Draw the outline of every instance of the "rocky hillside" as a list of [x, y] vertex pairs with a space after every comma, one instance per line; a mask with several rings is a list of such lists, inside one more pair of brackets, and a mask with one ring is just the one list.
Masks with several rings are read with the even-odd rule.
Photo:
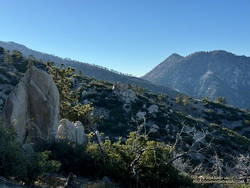
[[101, 80], [112, 82], [120, 82], [133, 85], [137, 85], [137, 86], [145, 88], [154, 92], [163, 93], [167, 93], [170, 95], [174, 95], [172, 96], [179, 94], [174, 90], [170, 89], [166, 87], [155, 85], [148, 81], [129, 75], [117, 72], [117, 71], [107, 69], [107, 68], [99, 66], [81, 62], [72, 60], [67, 58], [61, 58], [57, 56], [52, 55], [40, 52], [30, 49], [23, 45], [13, 42], [4, 42], [0, 41], [0, 47], [2, 47], [10, 51], [16, 50], [21, 52], [25, 57], [32, 56], [44, 62], [51, 61], [55, 63], [55, 65], [59, 66], [62, 64], [75, 68], [77, 71], [83, 73], [83, 74], [96, 79]]
[[[98, 80], [84, 76], [78, 75], [74, 81], [74, 86], [73, 90], [80, 92], [80, 103], [86, 104], [91, 103], [94, 108], [94, 115], [101, 118], [98, 124], [98, 129], [107, 136], [112, 140], [116, 140], [120, 137], [125, 141], [127, 134], [131, 131], [142, 131], [147, 133], [153, 139], [173, 145], [176, 141], [176, 137], [181, 131], [181, 138], [178, 144], [178, 152], [181, 153], [191, 150], [197, 151], [202, 148], [207, 148], [197, 153], [190, 153], [182, 163], [189, 161], [192, 166], [201, 165], [203, 170], [208, 172], [214, 171], [218, 160], [213, 159], [217, 156], [223, 162], [223, 166], [228, 168], [223, 173], [232, 173], [234, 167], [237, 163], [237, 157], [241, 154], [245, 156], [249, 153], [250, 135], [250, 112], [232, 107], [226, 105], [205, 100], [197, 100], [183, 96], [173, 97], [170, 95], [159, 95], [135, 86], [120, 83], [116, 84]], [[2, 108], [8, 95], [22, 77], [29, 59], [22, 57], [20, 53], [9, 53], [2, 50], [0, 61], [0, 81]], [[33, 59], [36, 66], [45, 70], [43, 63]], [[184, 170], [190, 171], [189, 165], [186, 165]]]
[[197, 98], [209, 97], [209, 99], [214, 99], [220, 96], [225, 97], [227, 103], [243, 108], [250, 108], [250, 89], [249, 91], [250, 83], [250, 57], [242, 56], [238, 56], [225, 51], [212, 51], [210, 52], [198, 52], [185, 57], [183, 57], [177, 54], [174, 54], [169, 57], [151, 71], [144, 76], [143, 78], [152, 82], [155, 84], [159, 84], [165, 86], [175, 89], [190, 96]]
[[195, 155], [191, 156], [193, 162], [204, 163], [206, 170], [213, 165], [213, 154], [218, 153], [224, 160], [225, 164], [232, 165], [224, 156], [231, 156], [229, 160], [236, 162], [234, 157], [240, 153], [245, 154], [249, 152], [248, 146], [250, 135], [250, 113], [245, 111], [209, 101], [201, 101], [190, 98], [182, 98], [182, 101], [190, 101], [186, 103], [180, 102], [176, 103], [176, 100], [168, 96], [164, 96], [146, 92], [138, 88], [125, 85], [114, 85], [105, 82], [101, 82], [87, 78], [80, 78], [78, 85], [78, 89], [82, 91], [81, 100], [84, 103], [93, 103], [95, 112], [98, 116], [102, 116], [102, 120], [99, 124], [99, 130], [103, 132], [112, 139], [117, 139], [121, 136], [125, 139], [128, 132], [136, 130], [140, 124], [145, 119], [146, 121], [144, 125], [152, 138], [158, 141], [163, 141], [172, 144], [175, 142], [176, 136], [184, 126], [183, 136], [179, 147], [181, 151], [185, 151], [191, 148], [206, 146], [212, 143], [211, 148], [199, 156]]

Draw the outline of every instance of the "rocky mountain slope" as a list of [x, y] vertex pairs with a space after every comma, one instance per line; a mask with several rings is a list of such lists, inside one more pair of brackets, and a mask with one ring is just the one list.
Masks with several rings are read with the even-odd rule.
[[[78, 75], [74, 82], [74, 90], [80, 92], [80, 102], [84, 104], [91, 103], [94, 108], [94, 115], [101, 118], [98, 124], [98, 129], [112, 140], [116, 140], [120, 137], [124, 140], [130, 131], [143, 131], [150, 135], [152, 139], [174, 145], [177, 136], [181, 131], [181, 138], [178, 144], [178, 153], [186, 152], [191, 149], [197, 151], [202, 148], [207, 148], [198, 153], [190, 153], [179, 166], [185, 167], [185, 171], [190, 171], [190, 165], [184, 165], [189, 161], [192, 166], [201, 165], [203, 170], [209, 172], [214, 171], [218, 160], [214, 160], [217, 155], [223, 162], [223, 173], [232, 173], [234, 168], [237, 163], [237, 157], [241, 155], [245, 156], [249, 153], [250, 135], [250, 115], [249, 111], [234, 108], [226, 105], [205, 100], [197, 100], [183, 96], [173, 97], [170, 95], [159, 95], [135, 86], [120, 83], [116, 84], [98, 80], [84, 76]], [[0, 54], [0, 88], [2, 105], [2, 109], [8, 95], [23, 76], [23, 72], [26, 70], [29, 59], [23, 57], [18, 53], [9, 53], [3, 50]], [[43, 63], [33, 59], [36, 66], [45, 70]]]
[[67, 58], [61, 58], [57, 56], [44, 53], [40, 52], [30, 49], [23, 45], [13, 42], [6, 42], [0, 41], [0, 47], [2, 47], [10, 51], [16, 50], [21, 52], [25, 57], [32, 56], [39, 60], [43, 61], [44, 62], [51, 61], [55, 63], [55, 65], [59, 66], [62, 64], [75, 68], [78, 71], [85, 75], [96, 79], [101, 80], [112, 82], [120, 82], [139, 86], [155, 92], [162, 93], [166, 93], [173, 96], [178, 94], [179, 93], [174, 90], [170, 89], [166, 87], [155, 85], [150, 82], [146, 80], [142, 79], [129, 75], [117, 72], [117, 71], [107, 69], [107, 68], [99, 66], [81, 62], [72, 60]]
[[250, 108], [250, 89], [249, 91], [250, 83], [250, 57], [242, 56], [238, 56], [225, 51], [212, 51], [210, 52], [198, 52], [185, 57], [175, 54], [170, 56], [146, 75], [143, 78], [157, 84], [173, 88], [192, 97], [198, 98], [209, 97], [209, 99], [214, 99], [220, 96], [225, 97], [227, 103], [243, 108]]

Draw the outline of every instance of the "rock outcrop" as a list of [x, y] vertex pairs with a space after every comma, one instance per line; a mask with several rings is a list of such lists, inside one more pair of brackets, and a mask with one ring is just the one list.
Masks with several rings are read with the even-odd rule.
[[154, 105], [150, 105], [148, 109], [148, 112], [151, 114], [156, 113], [160, 110], [159, 109], [158, 105], [152, 104]]
[[147, 113], [145, 112], [141, 112], [141, 111], [137, 113], [136, 116], [138, 119], [138, 120], [142, 120], [146, 118], [145, 117]]
[[85, 144], [87, 141], [87, 137], [84, 131], [84, 128], [81, 122], [77, 121], [78, 122], [73, 123], [66, 119], [62, 119], [60, 122], [60, 124], [57, 131], [56, 138], [60, 140], [61, 139], [66, 139], [80, 145]]
[[135, 101], [137, 97], [136, 98], [136, 93], [131, 89], [130, 89], [128, 84], [119, 83], [119, 82], [115, 84], [114, 84], [112, 89], [113, 89], [114, 94], [120, 97], [122, 101], [123, 101], [127, 104], [128, 104]]
[[16, 87], [11, 93], [8, 98], [5, 105], [4, 113], [4, 117], [6, 121], [6, 126], [14, 127], [16, 131], [18, 138], [21, 143], [33, 142], [37, 140], [54, 140], [59, 118], [59, 93], [55, 83], [50, 75], [43, 71], [38, 69], [34, 66], [30, 66], [24, 76]]

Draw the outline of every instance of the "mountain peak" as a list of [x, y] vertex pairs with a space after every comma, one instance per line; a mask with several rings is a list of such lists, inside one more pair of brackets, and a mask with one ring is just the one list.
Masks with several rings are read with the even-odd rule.
[[167, 58], [182, 58], [184, 57], [176, 53], [174, 53], [172, 54]]
[[176, 53], [174, 53], [172, 54], [163, 61], [164, 63], [167, 62], [176, 62], [184, 58], [184, 57]]
[[224, 50], [214, 50], [212, 51], [204, 51], [196, 52], [184, 57], [182, 57], [177, 54], [173, 54], [170, 56], [163, 62], [158, 65], [143, 77], [145, 79], [155, 84], [161, 85], [172, 88], [177, 88], [182, 93], [198, 98], [208, 97], [212, 99], [222, 96], [226, 98], [229, 105], [230, 104], [242, 108], [249, 108], [250, 101], [248, 95], [244, 94], [249, 93], [250, 81], [249, 83], [250, 75], [250, 57], [236, 55]]

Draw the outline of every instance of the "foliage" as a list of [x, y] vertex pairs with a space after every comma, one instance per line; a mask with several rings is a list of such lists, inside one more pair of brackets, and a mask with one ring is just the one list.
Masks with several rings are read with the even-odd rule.
[[52, 172], [56, 172], [60, 165], [58, 161], [49, 160], [49, 152], [47, 151], [39, 153], [31, 152], [25, 152], [22, 147], [20, 143], [16, 140], [16, 136], [13, 130], [5, 128], [0, 124], [0, 154], [1, 152], [0, 159], [0, 176], [7, 177], [13, 177], [26, 183], [27, 184], [31, 184], [40, 177], [47, 173]]
[[20, 145], [15, 139], [15, 135], [13, 130], [3, 128], [3, 127], [0, 123], [0, 154], [1, 152], [0, 159], [0, 176], [8, 177], [13, 176], [17, 176], [21, 174], [22, 168], [24, 166], [24, 162], [23, 162], [25, 157]]
[[204, 97], [202, 100], [203, 103], [208, 104], [209, 102], [209, 98], [208, 97]]
[[[6, 57], [7, 58], [9, 63], [13, 64], [16, 69], [21, 72], [24, 73], [26, 70], [28, 62], [28, 60], [23, 57], [21, 52], [14, 50], [12, 53], [11, 55], [10, 53], [9, 57]], [[8, 56], [8, 55], [9, 54], [5, 54], [7, 55]]]
[[220, 96], [216, 98], [215, 101], [216, 103], [225, 104], [226, 104], [226, 100], [225, 97], [222, 97]]
[[52, 144], [42, 146], [39, 150], [40, 151], [48, 150], [52, 151], [51, 156], [53, 160], [60, 161], [61, 164], [60, 171], [68, 173], [72, 172], [77, 175], [86, 176], [93, 176], [96, 174], [97, 170], [91, 159], [87, 154], [85, 151], [85, 147], [78, 145], [73, 144], [75, 143], [70, 142], [67, 140], [60, 140], [60, 142], [50, 143]]
[[236, 184], [238, 185], [234, 185], [230, 187], [232, 188], [250, 188], [250, 185]]
[[60, 170], [64, 173], [68, 173], [72, 172], [77, 175], [82, 176], [93, 176], [101, 178], [105, 176], [109, 177], [117, 182], [121, 183], [130, 187], [134, 187], [138, 184], [138, 187], [167, 187], [165, 186], [177, 187], [183, 185], [192, 185], [192, 181], [188, 178], [180, 174], [178, 170], [173, 167], [171, 163], [167, 163], [172, 160], [171, 152], [173, 148], [163, 143], [150, 140], [147, 135], [139, 135], [135, 132], [131, 132], [125, 143], [120, 139], [114, 143], [107, 139], [103, 142], [96, 142], [94, 134], [90, 134], [89, 142], [85, 147], [76, 145], [66, 140], [48, 145], [40, 150], [51, 150], [53, 160], [58, 160], [62, 164]]
[[177, 96], [175, 100], [176, 103], [181, 105], [186, 106], [190, 104], [190, 102], [189, 97], [185, 96]]
[[73, 81], [75, 78], [75, 70], [69, 67], [65, 69], [63, 63], [60, 68], [61, 69], [57, 68], [50, 63], [47, 63], [48, 72], [52, 75], [53, 79], [55, 82], [59, 91], [60, 97], [60, 114], [61, 118], [66, 118], [70, 120], [71, 121], [80, 121], [84, 124], [87, 125], [91, 123], [90, 114], [91, 113], [93, 109], [91, 105], [89, 104], [83, 105], [79, 103], [79, 98], [80, 94], [76, 91], [73, 90]]
[[143, 186], [158, 187], [170, 185], [173, 186], [178, 186], [184, 183], [192, 183], [179, 174], [179, 173], [172, 165], [167, 163], [170, 161], [171, 157], [170, 153], [172, 148], [171, 147], [159, 142], [149, 140], [146, 135], [138, 135], [134, 132], [130, 133], [126, 142], [124, 143], [120, 140], [113, 143], [109, 140], [105, 140], [105, 142], [101, 144], [101, 148], [95, 143], [90, 143], [87, 147], [87, 151], [92, 158], [96, 161], [95, 163], [100, 165], [103, 175], [106, 175], [120, 181], [133, 184], [139, 184], [142, 188]]
[[244, 125], [245, 125], [249, 126], [250, 124], [250, 120], [245, 120], [243, 121]]
[[23, 169], [22, 167], [22, 172], [18, 178], [20, 180], [21, 180], [27, 184], [31, 184], [40, 177], [41, 177], [47, 174], [47, 173], [59, 171], [58, 170], [61, 164], [57, 161], [53, 160], [49, 160], [50, 151], [44, 151], [44, 152], [36, 153], [35, 152], [28, 154], [25, 155], [25, 161], [24, 159], [25, 165]]
[[11, 55], [13, 61], [16, 62], [22, 62], [24, 59], [21, 52], [20, 52], [16, 50], [14, 50]]
[[162, 93], [158, 95], [158, 101], [161, 103], [167, 102], [167, 100], [168, 96], [165, 94]]
[[141, 94], [145, 93], [145, 89], [140, 87], [133, 86], [132, 89], [137, 93]]

